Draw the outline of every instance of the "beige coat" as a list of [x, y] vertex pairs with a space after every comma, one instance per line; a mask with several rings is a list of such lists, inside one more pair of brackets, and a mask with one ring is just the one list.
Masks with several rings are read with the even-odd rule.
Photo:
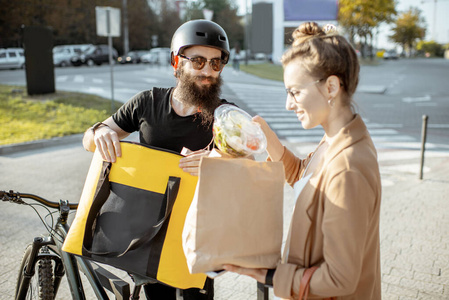
[[[287, 299], [298, 299], [299, 283], [305, 269], [315, 265], [319, 267], [311, 278], [309, 299], [318, 299], [331, 296], [340, 299], [376, 300], [381, 298], [380, 246], [379, 239], [379, 222], [381, 198], [381, 184], [376, 151], [365, 125], [360, 116], [356, 115], [354, 119], [338, 133], [332, 144], [327, 150], [322, 160], [297, 200], [292, 219], [291, 232], [286, 244], [289, 249], [288, 257], [284, 255], [283, 262], [278, 265], [274, 277], [274, 295]], [[282, 159], [285, 168], [286, 180], [291, 185], [298, 181], [312, 156], [312, 154], [302, 161], [286, 149]]]

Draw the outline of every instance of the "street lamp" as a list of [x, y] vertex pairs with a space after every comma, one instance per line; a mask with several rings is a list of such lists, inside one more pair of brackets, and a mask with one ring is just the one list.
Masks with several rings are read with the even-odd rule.
[[[438, 0], [432, 0], [434, 1], [433, 18], [433, 23], [432, 28], [433, 26], [432, 35], [432, 40], [435, 41], [436, 41], [436, 25], [437, 13], [436, 15], [437, 7], [437, 2]], [[431, 0], [421, 0], [421, 3], [424, 3], [428, 1], [433, 1]], [[439, 0], [441, 1], [446, 1], [444, 0]]]
[[248, 65], [249, 47], [249, 17], [248, 4], [248, 0], [245, 0], [245, 30], [244, 34], [245, 44], [245, 65]]

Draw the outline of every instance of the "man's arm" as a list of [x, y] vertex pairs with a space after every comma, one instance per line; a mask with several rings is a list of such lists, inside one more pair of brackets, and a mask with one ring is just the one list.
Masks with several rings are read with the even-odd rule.
[[88, 151], [94, 152], [97, 148], [105, 161], [111, 162], [115, 162], [117, 157], [121, 156], [120, 140], [127, 137], [130, 133], [123, 130], [119, 127], [111, 117], [110, 117], [94, 128], [90, 127], [86, 131], [83, 138], [83, 147]]

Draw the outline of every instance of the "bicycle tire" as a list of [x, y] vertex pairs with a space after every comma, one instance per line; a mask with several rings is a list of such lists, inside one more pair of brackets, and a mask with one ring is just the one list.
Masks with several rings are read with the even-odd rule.
[[[54, 296], [53, 273], [53, 267], [52, 260], [48, 258], [41, 258], [36, 264], [34, 274], [31, 279], [26, 297], [22, 300], [34, 299], [43, 300], [53, 300], [55, 295]], [[16, 288], [16, 300], [19, 290], [20, 286], [24, 278], [23, 271], [29, 262], [32, 250], [32, 244], [27, 246], [27, 247], [24, 253], [20, 267], [19, 272]], [[44, 246], [41, 250], [42, 253], [49, 253], [48, 249]]]

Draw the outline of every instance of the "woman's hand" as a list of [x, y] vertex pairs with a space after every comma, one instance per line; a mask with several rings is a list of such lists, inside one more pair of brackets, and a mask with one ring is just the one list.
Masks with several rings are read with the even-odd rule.
[[210, 152], [209, 150], [200, 150], [192, 152], [191, 152], [181, 159], [179, 163], [179, 167], [184, 171], [191, 174], [191, 175], [198, 176], [199, 170], [199, 164], [202, 156], [207, 156], [211, 153]]
[[227, 271], [232, 272], [251, 277], [259, 282], [263, 284], [265, 284], [265, 280], [267, 272], [267, 269], [246, 268], [238, 266], [232, 265], [225, 265], [224, 264], [223, 269]]
[[280, 141], [276, 134], [269, 126], [265, 120], [261, 117], [257, 115], [252, 118], [252, 122], [253, 121], [259, 124], [266, 137], [267, 141], [267, 152], [273, 161], [279, 161], [281, 158], [284, 152], [284, 147]]

